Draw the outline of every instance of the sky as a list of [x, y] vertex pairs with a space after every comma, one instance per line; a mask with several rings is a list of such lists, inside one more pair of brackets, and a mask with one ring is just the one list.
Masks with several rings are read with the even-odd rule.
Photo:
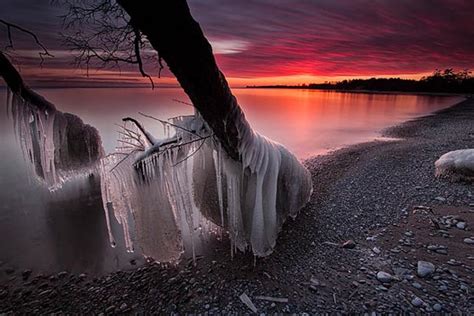
[[[473, 25], [474, 1], [470, 0], [265, 0], [188, 0], [192, 14], [200, 24], [211, 43], [219, 66], [233, 86], [276, 84], [298, 84], [339, 80], [349, 78], [388, 77], [416, 78], [432, 73], [436, 68], [474, 69], [474, 29]], [[59, 16], [65, 12], [63, 7], [51, 4], [50, 0], [0, 0], [0, 18], [27, 28], [35, 32], [55, 57], [47, 59], [41, 67], [37, 48], [28, 36], [14, 32], [15, 50], [12, 54], [14, 63], [19, 67], [26, 80], [33, 86], [122, 86], [148, 83], [134, 68], [126, 67], [120, 68], [92, 69], [87, 73], [73, 64], [74, 54], [65, 45], [61, 35], [64, 31]], [[176, 81], [169, 72], [165, 71], [161, 79], [155, 78], [157, 86], [175, 85]], [[6, 30], [0, 24], [0, 44], [5, 46], [7, 35]]]

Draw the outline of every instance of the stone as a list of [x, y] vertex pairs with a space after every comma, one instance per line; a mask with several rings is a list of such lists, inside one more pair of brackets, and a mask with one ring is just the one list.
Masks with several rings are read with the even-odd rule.
[[106, 313], [110, 313], [115, 310], [116, 307], [113, 305], [109, 306], [108, 306], [105, 311]]
[[417, 282], [415, 282], [411, 285], [414, 285], [412, 286], [418, 289], [421, 289], [422, 287], [423, 286], [419, 283]]
[[466, 222], [458, 222], [456, 225], [457, 228], [463, 230], [466, 228]]
[[379, 281], [383, 283], [388, 283], [392, 281], [393, 279], [392, 275], [388, 273], [383, 271], [379, 271], [376, 276]]
[[438, 290], [441, 292], [445, 292], [448, 291], [448, 287], [446, 285], [443, 285], [439, 286]]
[[438, 202], [442, 202], [446, 201], [446, 198], [438, 196], [439, 197], [435, 197], [435, 200], [440, 201]]
[[424, 302], [418, 297], [414, 297], [411, 302], [412, 305], [416, 307], [418, 307], [422, 306]]
[[381, 250], [377, 247], [373, 247], [372, 251], [376, 254], [380, 254], [381, 252]]
[[63, 271], [61, 272], [60, 272], [56, 275], [60, 278], [61, 278], [65, 277], [68, 273], [69, 272]]
[[426, 277], [427, 277], [434, 273], [435, 269], [435, 265], [430, 262], [426, 261], [418, 261], [417, 268], [417, 272], [418, 276], [423, 278]]
[[5, 290], [1, 290], [0, 293], [0, 298], [2, 299], [7, 297], [8, 296], [8, 292]]
[[342, 244], [342, 248], [349, 249], [354, 249], [356, 247], [356, 243], [352, 240], [348, 240], [346, 241]]
[[433, 310], [438, 312], [442, 310], [442, 308], [441, 304], [437, 303], [435, 304], [434, 304], [432, 308], [433, 308]]
[[473, 245], [474, 243], [474, 239], [472, 238], [466, 238], [463, 240], [464, 242], [465, 243]]
[[128, 306], [125, 302], [120, 305], [120, 310], [123, 311], [127, 309], [128, 307]]
[[386, 286], [379, 285], [377, 287], [376, 285], [376, 290], [383, 291], [388, 291], [388, 288], [384, 287]]

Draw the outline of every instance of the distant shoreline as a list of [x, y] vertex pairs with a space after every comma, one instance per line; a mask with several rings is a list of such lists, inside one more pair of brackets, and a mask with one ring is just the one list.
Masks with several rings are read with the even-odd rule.
[[414, 95], [437, 96], [453, 96], [472, 97], [474, 94], [466, 93], [460, 93], [438, 92], [434, 92], [412, 91], [402, 91], [380, 90], [355, 90], [333, 89], [313, 88], [298, 86], [246, 86], [245, 89], [279, 89], [302, 90], [311, 90], [327, 92], [350, 93], [373, 94], [387, 94], [410, 95]]

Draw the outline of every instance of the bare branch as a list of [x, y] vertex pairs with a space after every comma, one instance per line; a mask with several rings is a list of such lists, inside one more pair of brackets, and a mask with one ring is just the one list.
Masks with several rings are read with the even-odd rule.
[[44, 57], [46, 56], [50, 57], [54, 57], [41, 42], [35, 33], [32, 32], [27, 29], [12, 23], [8, 22], [3, 19], [0, 19], [0, 23], [5, 25], [7, 29], [8, 38], [9, 44], [5, 47], [13, 49], [14, 48], [13, 44], [12, 29], [15, 29], [21, 32], [25, 33], [29, 35], [33, 38], [35, 42], [43, 51], [44, 52], [39, 52], [39, 56], [41, 60], [40, 66], [41, 65], [42, 65], [44, 61]]
[[[149, 75], [144, 71], [142, 59], [140, 51], [140, 47], [142, 43], [141, 40], [141, 34], [139, 30], [135, 27], [133, 29], [135, 34], [134, 45], [135, 54], [140, 73], [143, 75], [141, 76], [148, 78], [152, 86], [152, 89], [154, 89], [154, 83], [150, 75]], [[162, 68], [161, 61], [160, 63], [160, 74]]]
[[174, 167], [190, 158], [198, 152], [204, 144], [205, 143], [205, 139], [203, 139], [201, 143], [196, 150], [195, 150], [190, 154], [186, 157], [179, 161], [175, 164], [172, 166]]
[[135, 119], [128, 117], [124, 118], [121, 120], [125, 122], [129, 121], [135, 124], [137, 127], [142, 133], [146, 138], [148, 142], [152, 145], [156, 144], [155, 143], [155, 141], [153, 138], [150, 134], [150, 133], [146, 131], [142, 125]]
[[79, 67], [85, 67], [87, 75], [91, 66], [95, 68], [116, 68], [121, 69], [121, 65], [132, 65], [138, 68], [139, 73], [149, 80], [153, 89], [155, 86], [152, 75], [144, 68], [159, 67], [158, 76], [160, 76], [163, 65], [156, 51], [151, 49], [149, 42], [142, 36], [141, 32], [130, 23], [130, 18], [116, 2], [111, 0], [55, 0], [67, 8], [67, 13], [62, 16], [63, 25], [67, 32], [63, 36], [66, 45], [78, 54], [75, 57], [75, 64]]
[[185, 105], [193, 106], [193, 107], [195, 106], [191, 103], [176, 99], [172, 99], [172, 101], [174, 101], [178, 103], [187, 104]]
[[150, 118], [159, 122], [165, 125], [169, 125], [182, 130], [186, 132], [196, 136], [199, 138], [204, 138], [198, 134], [197, 133], [196, 131], [190, 130], [178, 125], [171, 123], [171, 122], [159, 119], [150, 115], [145, 114], [141, 112], [137, 112], [141, 115], [145, 117]]

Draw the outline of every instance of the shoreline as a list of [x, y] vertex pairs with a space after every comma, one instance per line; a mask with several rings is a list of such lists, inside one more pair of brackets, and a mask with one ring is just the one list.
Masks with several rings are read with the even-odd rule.
[[[120, 271], [96, 278], [91, 278], [85, 275], [57, 274], [52, 276], [34, 275], [19, 286], [0, 284], [0, 312], [35, 313], [63, 312], [68, 313], [173, 313], [199, 312], [218, 313], [249, 313], [250, 309], [240, 301], [239, 296], [245, 292], [260, 312], [274, 313], [307, 312], [429, 312], [437, 311], [439, 303], [443, 312], [473, 313], [472, 283], [473, 260], [468, 258], [474, 246], [463, 243], [463, 239], [474, 235], [470, 227], [474, 225], [474, 189], [467, 183], [453, 183], [434, 178], [434, 161], [442, 154], [451, 150], [472, 147], [474, 140], [474, 99], [469, 98], [446, 109], [383, 130], [382, 135], [404, 139], [391, 141], [374, 141], [353, 145], [304, 160], [313, 178], [314, 190], [310, 201], [294, 220], [289, 219], [282, 229], [274, 253], [268, 257], [254, 260], [253, 256], [239, 253], [231, 260], [229, 241], [218, 241], [208, 256], [198, 258], [197, 265], [185, 260], [177, 266], [169, 266], [152, 263], [132, 270]], [[467, 223], [467, 229], [445, 228], [446, 233], [440, 233], [431, 227], [429, 214], [412, 213], [416, 205], [430, 207], [437, 218], [457, 216]], [[437, 268], [430, 278], [421, 278], [416, 275], [417, 260], [431, 261]], [[394, 278], [384, 283], [376, 279], [379, 271], [388, 272]], [[427, 245], [443, 245], [448, 255], [428, 250]], [[257, 299], [258, 296], [288, 299], [286, 303]], [[354, 241], [354, 247], [342, 248], [341, 244], [348, 240]], [[423, 302], [419, 306], [416, 297]]]
[[268, 86], [270, 87], [261, 86], [263, 87], [255, 86], [248, 86], [241, 89], [280, 89], [299, 90], [318, 91], [327, 92], [350, 93], [373, 94], [401, 95], [411, 95], [434, 96], [446, 97], [453, 96], [457, 96], [469, 98], [474, 96], [472, 93], [461, 93], [439, 92], [407, 91], [399, 91], [377, 90], [353, 90], [331, 89], [305, 88], [301, 87], [280, 87], [276, 86], [274, 87]]

